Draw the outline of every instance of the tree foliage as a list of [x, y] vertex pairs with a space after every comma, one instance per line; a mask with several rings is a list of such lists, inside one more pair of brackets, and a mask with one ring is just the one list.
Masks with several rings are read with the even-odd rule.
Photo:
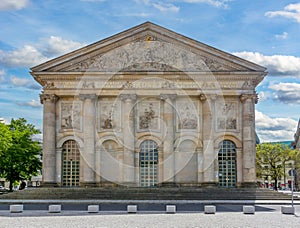
[[12, 119], [11, 124], [5, 127], [1, 125], [1, 130], [3, 127], [6, 131], [4, 137], [7, 137], [7, 140], [0, 141], [2, 145], [1, 147], [0, 160], [0, 175], [10, 182], [10, 190], [12, 190], [12, 186], [15, 181], [25, 180], [30, 179], [32, 175], [37, 175], [42, 166], [40, 159], [41, 149], [39, 143], [32, 140], [32, 136], [41, 132], [33, 126], [35, 125], [28, 124], [24, 117], [16, 120]]
[[0, 155], [10, 147], [12, 142], [12, 135], [11, 137], [9, 126], [4, 124], [5, 123], [0, 123]]
[[261, 143], [263, 144], [258, 144], [256, 148], [257, 149], [256, 156], [256, 164], [257, 176], [260, 178], [264, 178], [271, 177], [271, 179], [275, 181], [274, 186], [275, 190], [277, 190], [278, 182], [285, 174], [285, 169], [287, 162], [289, 162], [295, 158], [295, 151], [291, 149], [286, 145], [279, 144], [265, 143]]

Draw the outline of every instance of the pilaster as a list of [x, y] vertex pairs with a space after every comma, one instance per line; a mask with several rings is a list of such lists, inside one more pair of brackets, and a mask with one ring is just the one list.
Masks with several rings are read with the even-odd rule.
[[254, 105], [257, 98], [256, 94], [243, 94], [239, 97], [242, 103], [242, 118], [243, 140], [243, 185], [255, 185], [256, 181], [255, 161], [256, 157], [255, 141], [255, 121], [254, 123], [255, 118]]
[[96, 94], [80, 94], [79, 97], [83, 102], [83, 121], [84, 143], [84, 149], [81, 157], [83, 166], [83, 179], [81, 182], [81, 186], [95, 186], [96, 182], [95, 177], [95, 134], [96, 128], [95, 130], [96, 122], [96, 107], [95, 109], [96, 102], [95, 102], [97, 97]]
[[135, 115], [134, 104], [137, 98], [138, 97], [134, 94], [121, 94], [120, 97], [123, 102], [123, 111], [122, 109], [123, 115], [122, 120], [123, 138], [124, 146], [123, 179], [123, 184], [129, 186], [135, 186], [136, 184], [135, 179], [135, 156], [134, 152], [135, 146], [135, 130], [134, 117]]
[[202, 94], [200, 95], [200, 99], [202, 102], [202, 118], [203, 127], [202, 131], [203, 147], [203, 185], [210, 186], [214, 186], [216, 182], [215, 181], [215, 169], [214, 165], [216, 157], [215, 158], [214, 143], [214, 126], [213, 122], [214, 120], [213, 116], [214, 110], [214, 103], [217, 97], [217, 96], [213, 94], [211, 95]]
[[177, 94], [161, 94], [160, 97], [164, 102], [163, 105], [163, 119], [165, 126], [164, 130], [163, 151], [163, 179], [162, 184], [166, 186], [171, 186], [175, 184], [175, 172], [176, 174], [174, 147], [175, 136], [174, 127], [174, 102], [176, 98]]
[[40, 102], [44, 105], [43, 114], [43, 181], [42, 185], [48, 187], [52, 187], [57, 186], [56, 177], [56, 120], [56, 104], [58, 97], [54, 94], [40, 94]]

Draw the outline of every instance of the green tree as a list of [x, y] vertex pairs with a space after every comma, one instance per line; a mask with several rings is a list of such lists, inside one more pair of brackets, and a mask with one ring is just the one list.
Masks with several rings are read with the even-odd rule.
[[13, 183], [17, 181], [30, 179], [32, 175], [37, 175], [42, 166], [40, 159], [41, 149], [39, 143], [32, 140], [32, 136], [41, 132], [37, 129], [35, 129], [34, 125], [28, 124], [24, 117], [16, 120], [12, 119], [10, 125], [7, 125], [9, 132], [8, 138], [11, 138], [11, 142], [5, 145], [0, 155], [0, 176], [4, 177], [10, 183], [9, 186], [10, 191], [12, 191]]
[[12, 138], [11, 133], [9, 128], [10, 127], [4, 124], [5, 123], [0, 123], [0, 155], [10, 147], [12, 142]]
[[293, 167], [296, 171], [296, 176], [294, 177], [295, 185], [296, 190], [299, 190], [300, 189], [299, 185], [300, 179], [300, 150], [295, 149], [291, 151], [291, 159], [293, 162]]
[[287, 162], [291, 160], [291, 152], [292, 150], [286, 145], [266, 143], [262, 143], [257, 145], [256, 159], [257, 175], [260, 178], [271, 177], [272, 180], [274, 180], [274, 189], [277, 190], [278, 184], [278, 180], [280, 180], [285, 174], [285, 166]]

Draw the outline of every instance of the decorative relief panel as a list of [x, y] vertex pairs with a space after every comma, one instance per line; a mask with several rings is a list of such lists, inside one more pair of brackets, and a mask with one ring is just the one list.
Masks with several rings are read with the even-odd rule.
[[230, 66], [215, 59], [209, 58], [203, 55], [197, 54], [174, 44], [158, 40], [156, 41], [139, 41], [130, 43], [121, 47], [118, 47], [108, 52], [82, 61], [74, 66], [67, 67], [64, 71], [105, 71], [116, 72], [121, 70], [128, 71], [171, 71], [226, 71], [238, 68], [241, 66]]
[[138, 103], [138, 114], [137, 118], [138, 126], [138, 130], [143, 131], [156, 130], [157, 132], [160, 128], [160, 102], [158, 101], [142, 101]]
[[81, 102], [73, 101], [75, 102], [62, 102], [61, 105], [61, 129], [72, 129], [81, 130], [82, 122], [82, 107]]
[[237, 122], [238, 117], [237, 112], [238, 114], [238, 106], [237, 102], [216, 102], [216, 111], [217, 119], [216, 117], [217, 122], [217, 126], [216, 124], [218, 130], [237, 130], [237, 128], [238, 120]]
[[120, 102], [115, 100], [101, 100], [100, 102], [99, 100], [98, 106], [99, 112], [98, 110], [99, 118], [99, 128], [101, 131], [105, 131], [115, 129], [120, 129]]
[[177, 101], [176, 109], [177, 113], [177, 130], [196, 130], [198, 129], [199, 117], [198, 112], [199, 114], [198, 108], [198, 104], [196, 101], [186, 100], [181, 100]]

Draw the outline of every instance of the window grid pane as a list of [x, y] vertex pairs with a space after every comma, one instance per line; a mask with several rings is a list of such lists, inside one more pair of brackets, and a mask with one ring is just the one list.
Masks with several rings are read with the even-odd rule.
[[140, 164], [139, 163], [140, 169], [140, 185], [143, 187], [147, 187], [154, 186], [157, 184], [158, 180], [158, 154], [157, 145], [154, 141], [150, 140], [146, 140], [141, 144], [140, 151], [140, 160], [139, 158]]
[[62, 185], [70, 187], [75, 186], [79, 186], [80, 168], [80, 154], [79, 149], [77, 144], [74, 140], [70, 140], [66, 142], [65, 142], [63, 146], [62, 155]]
[[222, 187], [235, 187], [236, 185], [236, 153], [235, 144], [229, 140], [225, 140], [220, 143], [219, 153], [218, 153], [219, 173], [219, 186]]

